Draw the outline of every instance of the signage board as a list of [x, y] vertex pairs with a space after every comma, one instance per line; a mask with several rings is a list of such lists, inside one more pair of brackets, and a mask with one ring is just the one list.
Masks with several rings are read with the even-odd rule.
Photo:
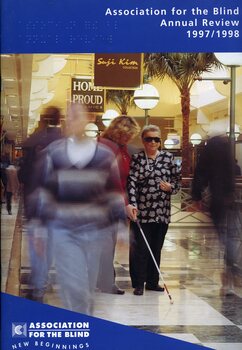
[[104, 94], [104, 90], [103, 88], [94, 86], [91, 77], [86, 77], [80, 78], [74, 77], [76, 78], [72, 78], [71, 85], [71, 102], [74, 103], [79, 103], [85, 106], [87, 112], [91, 112], [102, 113], [104, 112], [104, 100], [105, 102]]
[[142, 62], [143, 64], [142, 54], [138, 53], [115, 53], [101, 54], [97, 53], [99, 54], [95, 54], [94, 63], [94, 85], [98, 86], [114, 88], [120, 89], [118, 88], [134, 89], [142, 84], [142, 80], [141, 76], [142, 72]]

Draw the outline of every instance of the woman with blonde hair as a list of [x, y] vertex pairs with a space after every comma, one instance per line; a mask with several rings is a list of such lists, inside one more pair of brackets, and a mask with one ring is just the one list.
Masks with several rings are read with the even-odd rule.
[[[102, 134], [98, 141], [107, 146], [115, 153], [120, 173], [121, 182], [123, 193], [125, 199], [127, 216], [132, 217], [133, 210], [137, 209], [130, 204], [129, 205], [126, 193], [126, 185], [130, 167], [131, 155], [129, 154], [127, 145], [131, 142], [140, 131], [140, 127], [134, 118], [126, 115], [121, 115], [112, 120], [111, 124], [107, 128]], [[111, 250], [106, 247], [106, 248], [102, 255], [100, 265], [98, 283], [98, 288], [105, 292], [116, 294], [122, 294], [126, 293], [115, 285], [115, 271], [113, 265], [113, 261], [117, 236], [117, 226], [114, 225], [112, 235], [112, 242], [107, 242], [107, 246], [111, 243], [113, 248], [112, 250], [113, 254], [108, 256], [105, 252]]]
[[139, 133], [140, 129], [139, 125], [134, 118], [126, 115], [121, 115], [112, 120], [111, 124], [107, 128], [101, 135], [100, 141], [110, 147], [116, 155], [119, 167], [122, 184], [122, 186], [125, 193], [126, 188], [127, 178], [129, 173], [129, 169], [131, 157], [128, 151], [127, 146], [135, 137]]

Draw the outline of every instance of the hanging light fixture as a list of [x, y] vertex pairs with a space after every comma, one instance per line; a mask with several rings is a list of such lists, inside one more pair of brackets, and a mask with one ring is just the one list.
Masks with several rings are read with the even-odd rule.
[[232, 66], [241, 66], [242, 64], [242, 52], [221, 52], [217, 53], [214, 53], [216, 57], [223, 65]]
[[195, 133], [191, 135], [190, 140], [193, 146], [198, 145], [200, 144], [202, 140], [202, 136], [200, 134], [196, 133]]
[[137, 107], [144, 110], [145, 112], [145, 124], [147, 125], [149, 124], [149, 120], [148, 111], [154, 108], [158, 104], [159, 100], [159, 95], [158, 91], [153, 85], [149, 84], [143, 84], [140, 89], [135, 90], [134, 95], [134, 101]]
[[119, 113], [116, 110], [110, 109], [106, 111], [102, 116], [102, 122], [106, 128], [107, 127], [108, 127], [113, 119], [117, 117], [118, 115], [119, 117]]
[[166, 139], [164, 142], [164, 147], [167, 149], [172, 149], [174, 145], [174, 141], [171, 139]]
[[94, 123], [88, 123], [85, 128], [85, 135], [92, 138], [98, 137], [97, 136], [99, 132], [98, 126]]

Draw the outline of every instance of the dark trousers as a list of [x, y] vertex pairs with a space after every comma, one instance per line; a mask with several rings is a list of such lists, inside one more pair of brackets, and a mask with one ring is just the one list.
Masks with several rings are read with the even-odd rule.
[[116, 242], [117, 242], [117, 225], [113, 225], [106, 229], [110, 231], [110, 235], [107, 235], [103, 244], [100, 260], [99, 266], [99, 270], [97, 282], [97, 286], [100, 290], [104, 292], [111, 293], [113, 289], [114, 287], [115, 289], [115, 275], [114, 262], [113, 264], [114, 259]]
[[12, 192], [6, 192], [6, 197], [7, 209], [8, 213], [11, 213], [12, 205], [11, 206], [12, 200]]
[[[136, 223], [132, 222], [130, 226], [130, 249], [129, 260], [130, 274], [133, 288], [139, 287], [143, 287], [145, 282], [148, 285], [154, 287], [158, 285], [159, 279], [159, 274], [141, 233]], [[157, 263], [160, 267], [161, 248], [162, 249], [166, 233], [167, 233], [168, 225], [163, 223], [142, 223], [141, 226]]]

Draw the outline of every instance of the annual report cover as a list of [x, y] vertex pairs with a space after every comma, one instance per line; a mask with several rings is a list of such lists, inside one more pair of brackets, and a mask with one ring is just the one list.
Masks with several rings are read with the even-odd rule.
[[[100, 350], [199, 349], [238, 350], [242, 344], [241, 171], [236, 174], [236, 214], [233, 218], [233, 270], [232, 278], [226, 269], [224, 242], [220, 240], [208, 207], [209, 194], [203, 193], [202, 208], [194, 207], [191, 191], [193, 175], [209, 138], [227, 133], [237, 170], [242, 167], [242, 120], [241, 115], [242, 77], [241, 2], [237, 0], [111, 0], [42, 0], [2, 0], [1, 25], [1, 266], [2, 273], [1, 294], [1, 350], [80, 349]], [[136, 230], [149, 255], [152, 267], [147, 266], [159, 279], [159, 285], [135, 286], [134, 243], [131, 236], [132, 221], [126, 218], [125, 206], [133, 204], [133, 179], [140, 170], [142, 181], [139, 191], [146, 186], [142, 171], [150, 173], [158, 161], [147, 157], [146, 151], [152, 146], [156, 148], [166, 169], [154, 172], [154, 185], [158, 182], [163, 194], [154, 207], [164, 200], [163, 217], [168, 229], [164, 242], [156, 241], [151, 248], [145, 238], [142, 222], [137, 221]], [[101, 141], [110, 123], [119, 115], [134, 121], [124, 130], [131, 137], [121, 144], [122, 168], [118, 170], [117, 147]], [[146, 204], [151, 218], [158, 213], [150, 210], [155, 186], [151, 186], [147, 198], [144, 191], [140, 198], [139, 211]], [[130, 166], [129, 199], [121, 190], [123, 168], [127, 168], [127, 158]], [[170, 175], [175, 184], [160, 183], [159, 176], [165, 175], [171, 161], [173, 165]], [[234, 284], [224, 293], [223, 283], [231, 277]], [[141, 137], [140, 130], [153, 124], [159, 129], [145, 129], [148, 137]], [[136, 152], [144, 155], [137, 166]], [[78, 127], [87, 140], [78, 139]], [[76, 120], [82, 115], [85, 125]], [[138, 267], [136, 262], [137, 274], [141, 271], [142, 262]], [[168, 201], [166, 191], [174, 195]], [[104, 288], [112, 280], [111, 289]]]

